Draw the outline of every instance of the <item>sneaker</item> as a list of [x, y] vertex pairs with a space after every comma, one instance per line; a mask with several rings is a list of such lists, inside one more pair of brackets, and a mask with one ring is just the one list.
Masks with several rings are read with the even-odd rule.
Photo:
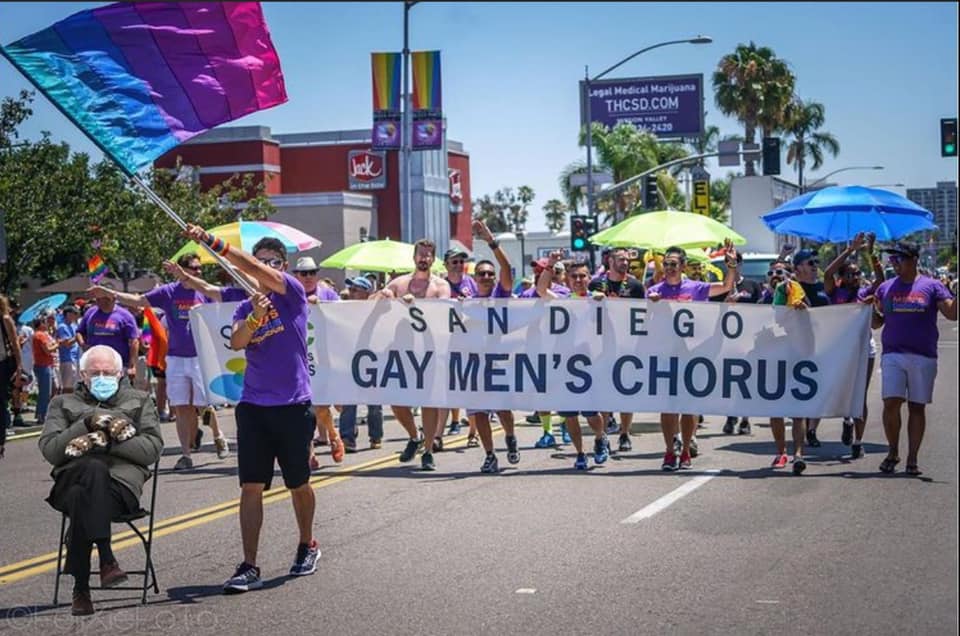
[[345, 454], [353, 454], [358, 452], [357, 444], [355, 440], [343, 440], [342, 442]]
[[229, 444], [226, 438], [221, 436], [214, 439], [215, 446], [218, 459], [225, 459], [229, 454]]
[[785, 454], [780, 454], [776, 456], [771, 465], [772, 468], [779, 469], [784, 468], [787, 464], [789, 460], [788, 456]]
[[662, 465], [662, 471], [672, 472], [679, 469], [679, 457], [676, 453], [672, 452], [667, 452], [664, 457]]
[[315, 573], [317, 569], [317, 561], [321, 554], [316, 540], [315, 539], [309, 544], [299, 544], [297, 550], [294, 562], [289, 571], [290, 576], [306, 576]]
[[24, 427], [31, 426], [19, 415], [17, 415], [13, 418], [11, 426], [14, 427]]
[[537, 424], [542, 423], [538, 412], [533, 413], [533, 414], [526, 416], [525, 421], [532, 424]]
[[605, 463], [609, 458], [609, 439], [605, 436], [600, 438], [595, 439], [594, 448], [594, 457], [595, 463], [599, 465]]
[[202, 442], [202, 439], [204, 434], [202, 429], [198, 428], [195, 437], [194, 442], [192, 446], [192, 451], [196, 452], [200, 450]]
[[542, 449], [548, 448], [552, 448], [556, 446], [556, 441], [554, 437], [551, 433], [544, 433], [542, 437], [535, 443], [535, 447]]
[[691, 457], [697, 457], [699, 454], [699, 450], [698, 443], [696, 437], [692, 437], [690, 443], [690, 451], [689, 453]]
[[586, 455], [583, 453], [579, 453], [576, 458], [574, 466], [575, 470], [588, 470], [588, 465]]
[[432, 443], [432, 452], [437, 453], [443, 451], [443, 441], [442, 437], [435, 437]]
[[436, 469], [432, 453], [426, 451], [421, 458], [421, 469], [424, 471], [435, 471]]
[[681, 453], [679, 460], [679, 467], [682, 469], [690, 469], [692, 466], [691, 454], [687, 453]]
[[380, 449], [382, 446], [382, 441], [379, 439], [371, 439], [370, 442], [370, 449]]
[[619, 432], [619, 425], [616, 421], [612, 414], [606, 419], [606, 432], [609, 434], [613, 434]]
[[561, 439], [564, 444], [568, 444], [572, 443], [572, 439], [569, 433], [565, 424], [561, 425]]
[[854, 422], [852, 418], [843, 418], [842, 428], [841, 441], [845, 446], [851, 446], [853, 436]]
[[737, 417], [730, 416], [726, 418], [722, 431], [725, 435], [732, 435], [734, 432], [734, 428], [737, 421]]
[[476, 448], [480, 446], [480, 442], [478, 436], [474, 434], [475, 435], [468, 435], [468, 438], [466, 446], [468, 448]]
[[678, 456], [682, 450], [682, 439], [680, 433], [676, 433], [674, 437], [673, 444], [673, 453]]
[[191, 458], [187, 456], [181, 456], [174, 465], [173, 470], [175, 471], [188, 470], [193, 468], [193, 463]]
[[224, 583], [223, 588], [224, 594], [237, 594], [262, 588], [263, 584], [260, 574], [260, 569], [256, 567], [243, 562], [237, 568], [234, 575]]
[[751, 435], [752, 431], [751, 425], [747, 417], [741, 419], [739, 426], [739, 435]]
[[424, 442], [422, 438], [409, 439], [404, 450], [401, 454], [399, 460], [400, 462], [405, 463], [411, 461]]
[[816, 430], [808, 430], [806, 433], [806, 438], [807, 444], [811, 447], [821, 447], [821, 443], [817, 437]]
[[627, 452], [632, 450], [632, 443], [629, 434], [620, 434], [618, 442], [618, 448], [619, 452]]
[[806, 468], [806, 464], [805, 460], [801, 457], [795, 457], [793, 463], [793, 471], [794, 475], [801, 475]]
[[857, 459], [862, 458], [864, 454], [862, 444], [860, 443], [853, 443], [851, 447], [851, 459]]
[[335, 463], [342, 463], [344, 455], [344, 446], [342, 440], [338, 438], [336, 438], [331, 441], [330, 445], [331, 449], [331, 457]]
[[520, 460], [520, 455], [518, 445], [518, 439], [514, 436], [506, 436], [505, 440], [507, 448], [507, 459], [510, 464], [517, 464]]
[[498, 459], [494, 453], [488, 453], [483, 464], [481, 468], [481, 473], [489, 474], [498, 473], [499, 471]]

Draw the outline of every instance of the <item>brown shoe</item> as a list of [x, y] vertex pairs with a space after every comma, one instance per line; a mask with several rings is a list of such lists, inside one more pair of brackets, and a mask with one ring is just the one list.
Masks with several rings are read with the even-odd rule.
[[370, 442], [370, 448], [373, 449], [379, 449], [382, 447], [382, 443], [380, 439], [371, 439]]
[[74, 616], [86, 616], [94, 614], [94, 610], [89, 590], [85, 591], [80, 591], [74, 590], [73, 595], [71, 614]]
[[102, 587], [107, 588], [114, 586], [127, 581], [128, 576], [119, 566], [117, 560], [106, 564], [101, 564], [100, 573], [100, 581]]

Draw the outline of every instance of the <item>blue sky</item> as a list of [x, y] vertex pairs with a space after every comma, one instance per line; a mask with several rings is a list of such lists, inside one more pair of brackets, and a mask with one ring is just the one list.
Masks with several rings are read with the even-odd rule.
[[[530, 185], [536, 192], [528, 229], [543, 228], [542, 204], [559, 195], [558, 176], [566, 164], [586, 156], [576, 142], [579, 122], [578, 83], [587, 64], [595, 74], [649, 44], [703, 34], [713, 37], [713, 44], [667, 46], [639, 56], [609, 76], [622, 77], [704, 73], [706, 86], [720, 57], [752, 39], [788, 61], [797, 77], [797, 94], [826, 105], [826, 130], [837, 136], [842, 150], [809, 179], [846, 166], [883, 165], [884, 171], [846, 171], [830, 179], [843, 184], [902, 184], [917, 188], [956, 178], [957, 160], [939, 156], [939, 118], [957, 115], [958, 4], [954, 3], [518, 3], [427, 2], [410, 10], [411, 50], [441, 49], [444, 109], [450, 138], [463, 142], [471, 157], [472, 187], [474, 197], [508, 186]], [[371, 122], [370, 52], [402, 49], [402, 3], [268, 3], [263, 8], [283, 66], [290, 102], [236, 122], [270, 126], [276, 134], [367, 127]], [[105, 5], [91, 2], [5, 3], [0, 8], [0, 41], [8, 43], [78, 11]], [[33, 140], [45, 129], [77, 150], [99, 157], [99, 152], [55, 109], [38, 96], [34, 115], [22, 131]], [[30, 85], [5, 61], [0, 61], [1, 96], [12, 96]], [[742, 132], [736, 121], [720, 116], [708, 89], [706, 123], [719, 126], [724, 134]], [[793, 169], [784, 164], [782, 176], [795, 180]], [[727, 170], [711, 167], [717, 178]]]

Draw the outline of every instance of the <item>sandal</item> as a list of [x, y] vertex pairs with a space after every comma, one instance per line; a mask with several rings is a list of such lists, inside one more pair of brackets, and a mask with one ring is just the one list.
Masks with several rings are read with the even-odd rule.
[[475, 448], [480, 446], [480, 441], [476, 435], [469, 435], [467, 442], [467, 448]]
[[911, 476], [919, 476], [923, 474], [919, 469], [917, 464], [907, 464], [905, 468], [905, 474]]
[[888, 456], [881, 462], [879, 469], [882, 473], [891, 474], [895, 472], [896, 465], [900, 462], [899, 458]]

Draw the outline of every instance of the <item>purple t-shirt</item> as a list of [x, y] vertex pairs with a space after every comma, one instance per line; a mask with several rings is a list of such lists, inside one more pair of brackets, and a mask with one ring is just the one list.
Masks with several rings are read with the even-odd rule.
[[[560, 298], [569, 298], [571, 294], [570, 289], [562, 285], [552, 283], [550, 289]], [[520, 294], [519, 298], [538, 298], [539, 296], [535, 285]]]
[[197, 353], [189, 321], [189, 312], [195, 306], [211, 302], [206, 296], [194, 290], [189, 289], [179, 282], [162, 285], [148, 292], [144, 296], [151, 306], [163, 310], [166, 316], [169, 345], [167, 355], [177, 357], [196, 357]]
[[[511, 298], [513, 297], [512, 293], [508, 290], [504, 289], [499, 282], [494, 286], [490, 295], [488, 298]], [[477, 298], [483, 298], [484, 296], [480, 295], [480, 292], [478, 290]]]
[[451, 298], [475, 298], [479, 296], [479, 292], [476, 282], [471, 276], [464, 274], [459, 284], [455, 284], [449, 278], [445, 278], [451, 287]]
[[248, 296], [247, 292], [242, 288], [230, 286], [220, 288], [221, 302], [225, 303], [230, 302], [234, 302], [246, 300]]
[[647, 295], [658, 294], [662, 300], [697, 301], [709, 301], [710, 283], [688, 279], [684, 278], [679, 284], [675, 285], [670, 284], [665, 281], [661, 282], [650, 287], [647, 291]]
[[869, 295], [869, 287], [860, 287], [856, 290], [851, 290], [842, 286], [837, 286], [829, 296], [831, 304], [848, 304], [857, 301], [861, 301]]
[[124, 367], [130, 367], [130, 341], [139, 338], [140, 334], [135, 318], [127, 309], [116, 305], [111, 313], [102, 312], [98, 307], [92, 307], [85, 313], [79, 324], [78, 332], [82, 334], [87, 346], [104, 345], [109, 346], [118, 352], [122, 358]]
[[937, 343], [939, 335], [937, 327], [937, 306], [940, 301], [952, 298], [951, 294], [941, 282], [926, 276], [918, 275], [912, 283], [903, 282], [897, 277], [883, 282], [876, 291], [876, 297], [880, 301], [884, 318], [884, 326], [881, 337], [883, 353], [909, 353], [937, 359]]
[[[283, 294], [269, 292], [267, 296], [275, 309], [268, 314], [267, 323], [256, 330], [245, 350], [246, 364], [241, 401], [260, 406], [281, 406], [311, 402], [311, 391], [307, 360], [306, 328], [309, 310], [305, 292], [300, 282], [290, 275], [283, 272], [287, 292]], [[245, 319], [252, 310], [251, 301], [245, 300], [234, 312], [234, 321]]]

